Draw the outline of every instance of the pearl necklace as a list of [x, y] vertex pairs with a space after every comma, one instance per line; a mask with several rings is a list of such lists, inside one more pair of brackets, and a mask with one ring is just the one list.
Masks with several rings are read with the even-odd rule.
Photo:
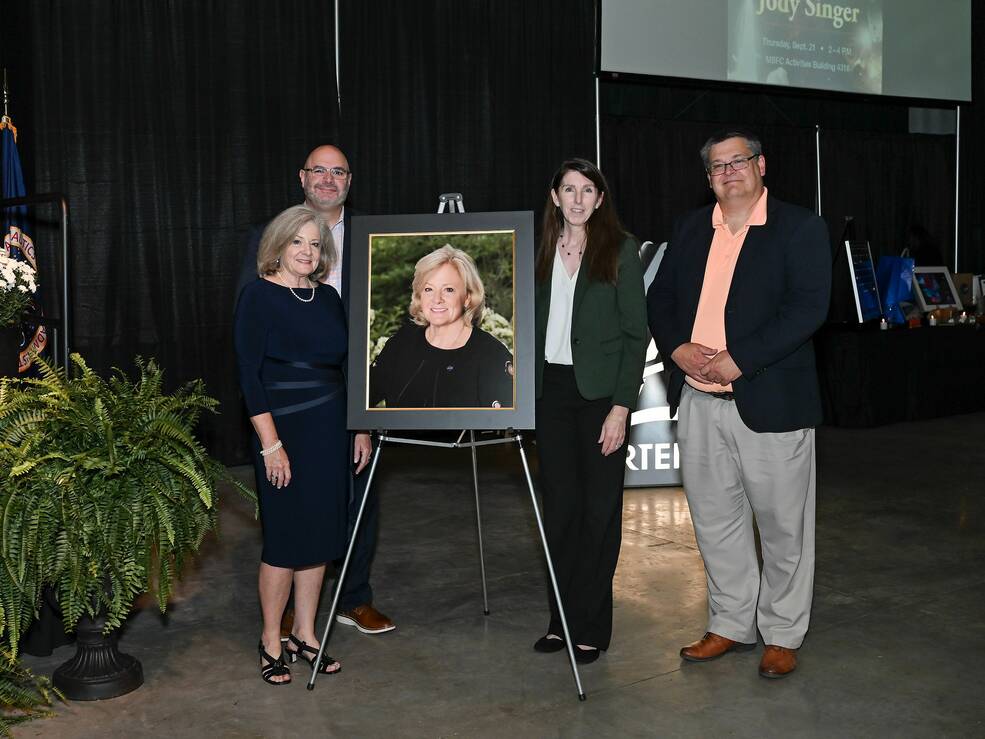
[[289, 285], [285, 284], [279, 273], [275, 275], [282, 286], [286, 287], [297, 300], [303, 303], [308, 303], [312, 302], [315, 296], [315, 290], [314, 286], [311, 287], [312, 293], [310, 297], [306, 299], [301, 297], [296, 293], [294, 288]]

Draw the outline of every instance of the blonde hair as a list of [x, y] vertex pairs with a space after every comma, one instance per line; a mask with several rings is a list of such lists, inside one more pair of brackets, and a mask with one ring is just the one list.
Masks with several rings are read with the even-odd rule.
[[337, 253], [330, 227], [318, 212], [306, 205], [296, 205], [287, 209], [272, 219], [263, 232], [257, 254], [257, 274], [261, 277], [275, 273], [280, 268], [280, 261], [287, 247], [291, 243], [302, 227], [311, 222], [315, 223], [318, 229], [320, 246], [318, 265], [308, 278], [315, 283], [330, 270], [337, 260]]
[[421, 308], [420, 296], [429, 275], [437, 269], [449, 263], [455, 266], [463, 282], [465, 289], [465, 310], [463, 316], [467, 325], [478, 325], [483, 316], [485, 295], [484, 287], [475, 263], [467, 253], [446, 244], [421, 258], [416, 264], [412, 286], [412, 297], [409, 307], [409, 315], [417, 325], [424, 326], [428, 325]]

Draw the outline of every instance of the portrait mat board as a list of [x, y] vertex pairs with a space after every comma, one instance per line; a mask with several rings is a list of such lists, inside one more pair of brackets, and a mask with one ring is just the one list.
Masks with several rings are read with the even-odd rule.
[[[348, 425], [351, 430], [437, 430], [534, 428], [533, 214], [529, 211], [516, 212], [363, 216], [352, 218], [348, 378]], [[379, 383], [380, 372], [372, 373], [371, 364], [398, 331], [404, 339], [393, 345], [405, 347], [407, 335], [422, 344], [424, 327], [415, 327], [408, 312], [416, 260], [447, 243], [469, 254], [475, 262], [486, 290], [486, 319], [482, 332], [475, 329], [467, 345], [479, 343], [497, 353], [497, 364], [512, 353], [512, 391], [496, 397], [501, 407], [462, 404], [451, 407], [378, 407], [370, 403], [372, 377]], [[408, 368], [409, 382], [414, 379], [415, 363]], [[442, 378], [454, 391], [456, 382]]]

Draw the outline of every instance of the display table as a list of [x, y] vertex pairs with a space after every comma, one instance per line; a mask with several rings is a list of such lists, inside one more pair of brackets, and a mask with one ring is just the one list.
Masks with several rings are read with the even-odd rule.
[[919, 420], [985, 410], [985, 326], [956, 325], [882, 331], [856, 328], [827, 326], [814, 337], [826, 424], [845, 427], [869, 427], [904, 421]]

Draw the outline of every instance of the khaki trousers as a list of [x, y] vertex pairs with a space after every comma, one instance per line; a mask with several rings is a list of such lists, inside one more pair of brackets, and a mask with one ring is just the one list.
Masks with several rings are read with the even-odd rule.
[[[709, 624], [706, 630], [743, 643], [755, 643], [757, 628], [765, 643], [799, 649], [808, 629], [813, 593], [815, 525], [816, 470], [814, 429], [803, 429], [781, 433], [756, 433], [744, 425], [733, 401], [720, 399], [685, 385], [678, 415], [678, 435], [684, 488], [707, 577]], [[759, 529], [763, 563], [760, 571], [753, 528], [754, 520]]]

